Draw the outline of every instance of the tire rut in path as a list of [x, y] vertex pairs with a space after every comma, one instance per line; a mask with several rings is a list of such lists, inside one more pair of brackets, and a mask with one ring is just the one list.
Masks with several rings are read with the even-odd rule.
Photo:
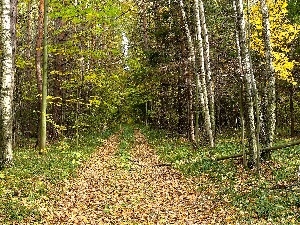
[[216, 209], [210, 189], [207, 193], [196, 191], [197, 186], [194, 178], [187, 178], [171, 167], [167, 166], [155, 166], [161, 163], [154, 150], [150, 147], [145, 138], [137, 129], [135, 132], [135, 142], [130, 153], [132, 158], [130, 168], [120, 165], [116, 155], [118, 148], [118, 136], [116, 135], [107, 140], [103, 147], [99, 148], [88, 163], [81, 167], [78, 171], [78, 175], [64, 184], [60, 189], [61, 193], [57, 199], [52, 209], [52, 212], [45, 216], [44, 224], [224, 224], [226, 216], [225, 210]]

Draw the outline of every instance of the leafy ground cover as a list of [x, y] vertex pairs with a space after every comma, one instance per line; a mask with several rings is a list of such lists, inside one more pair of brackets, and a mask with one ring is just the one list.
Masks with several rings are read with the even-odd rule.
[[[134, 142], [132, 142], [132, 128], [124, 128], [119, 134], [111, 137], [102, 147], [98, 148], [88, 162], [77, 170], [77, 176], [57, 186], [50, 197], [52, 204], [43, 215], [42, 224], [210, 224], [222, 224], [231, 220], [231, 208], [224, 202], [219, 207], [215, 207], [215, 202], [211, 200], [216, 190], [210, 189], [198, 192], [196, 183], [206, 177], [188, 178], [177, 170], [161, 161], [139, 130], [134, 130]], [[125, 140], [128, 145], [122, 144]], [[124, 161], [124, 153], [126, 156]]]
[[272, 161], [264, 163], [259, 176], [252, 171], [246, 171], [242, 168], [240, 159], [228, 160], [218, 162], [213, 160], [221, 155], [227, 155], [234, 154], [239, 152], [240, 147], [236, 138], [228, 138], [224, 137], [219, 141], [215, 149], [202, 148], [194, 150], [191, 145], [183, 139], [177, 138], [171, 138], [161, 131], [156, 131], [143, 127], [142, 129], [151, 144], [162, 159], [168, 162], [188, 176], [201, 176], [206, 175], [207, 179], [206, 182], [198, 184], [198, 190], [217, 189], [215, 200], [224, 200], [235, 208], [234, 223], [247, 224], [300, 224], [300, 185], [297, 177], [297, 173], [300, 162], [299, 156], [300, 150], [300, 146], [297, 146], [276, 151], [272, 153]]
[[35, 221], [39, 221], [41, 216], [41, 211], [43, 211], [43, 207], [41, 203], [47, 201], [49, 191], [58, 183], [72, 176], [78, 167], [87, 160], [96, 147], [100, 145], [114, 130], [108, 130], [102, 133], [90, 133], [82, 134], [78, 147], [75, 140], [65, 138], [59, 142], [52, 145], [48, 148], [47, 154], [39, 155], [33, 147], [28, 145], [16, 150], [14, 155], [15, 159], [13, 167], [0, 171], [0, 224], [18, 224], [25, 220]]
[[189, 224], [300, 224], [299, 182], [296, 175], [299, 164], [299, 146], [276, 151], [272, 154], [273, 160], [262, 165], [262, 173], [258, 177], [254, 172], [244, 170], [239, 159], [216, 162], [214, 158], [224, 155], [233, 154], [239, 151], [238, 138], [222, 137], [215, 149], [208, 148], [194, 149], [185, 138], [171, 136], [162, 131], [156, 131], [143, 126], [137, 128], [125, 125], [117, 132], [108, 131], [103, 134], [92, 134], [82, 137], [82, 142], [78, 147], [73, 140], [66, 139], [50, 147], [46, 155], [37, 155], [33, 149], [23, 148], [16, 152], [15, 167], [0, 172], [0, 224]]

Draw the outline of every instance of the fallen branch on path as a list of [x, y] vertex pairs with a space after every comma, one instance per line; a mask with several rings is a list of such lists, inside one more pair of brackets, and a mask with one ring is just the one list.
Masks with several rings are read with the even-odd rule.
[[[262, 155], [263, 153], [275, 150], [277, 150], [285, 148], [294, 146], [299, 145], [300, 145], [300, 140], [290, 143], [286, 144], [284, 144], [276, 146], [265, 148], [261, 149], [261, 150]], [[240, 154], [237, 154], [216, 158], [216, 161], [218, 161], [234, 158], [238, 158], [243, 156], [243, 153], [238, 153]]]

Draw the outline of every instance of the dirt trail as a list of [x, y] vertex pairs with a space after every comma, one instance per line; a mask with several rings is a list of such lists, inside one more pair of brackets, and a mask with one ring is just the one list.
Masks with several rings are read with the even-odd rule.
[[149, 145], [142, 134], [138, 131], [135, 131], [135, 142], [131, 152], [130, 169], [126, 168], [120, 164], [115, 154], [118, 148], [118, 136], [116, 135], [107, 140], [103, 147], [100, 147], [88, 163], [80, 168], [77, 177], [64, 184], [60, 189], [61, 194], [57, 198], [57, 200], [50, 211], [45, 214], [43, 224], [225, 224], [230, 222], [229, 215], [226, 215], [224, 207], [220, 208], [220, 204], [213, 201], [213, 190], [201, 191], [203, 192], [196, 191], [197, 186], [194, 178], [186, 178], [170, 166], [156, 166], [161, 163], [154, 151]]

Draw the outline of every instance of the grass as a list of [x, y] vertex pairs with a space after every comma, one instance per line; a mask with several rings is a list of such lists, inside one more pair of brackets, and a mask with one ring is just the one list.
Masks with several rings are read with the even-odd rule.
[[0, 224], [12, 224], [21, 221], [25, 221], [30, 217], [39, 222], [40, 212], [39, 204], [43, 199], [47, 199], [47, 194], [50, 190], [51, 186], [65, 179], [75, 175], [75, 169], [81, 164], [86, 161], [93, 152], [97, 146], [101, 145], [104, 139], [111, 135], [114, 129], [107, 130], [103, 133], [83, 133], [80, 139], [80, 144], [76, 147], [76, 141], [71, 139], [66, 138], [48, 147], [48, 152], [43, 155], [39, 155], [35, 149], [28, 147], [23, 147], [15, 150], [14, 155], [14, 166], [0, 171]]
[[244, 170], [241, 165], [241, 159], [234, 159], [218, 162], [214, 160], [217, 156], [234, 154], [240, 152], [239, 142], [237, 138], [221, 136], [215, 148], [201, 148], [194, 150], [187, 140], [177, 137], [169, 137], [165, 132], [152, 130], [146, 127], [141, 127], [142, 131], [146, 136], [151, 145], [156, 149], [160, 157], [163, 161], [171, 163], [184, 174], [188, 176], [200, 176], [204, 175], [209, 179], [204, 183], [199, 183], [199, 191], [207, 189], [214, 185], [218, 190], [216, 200], [222, 200], [226, 199], [235, 209], [237, 215], [235, 215], [236, 220], [242, 224], [300, 224], [300, 185], [296, 173], [300, 164], [300, 146], [297, 146], [272, 152], [272, 161], [263, 164], [261, 170], [261, 175], [257, 176], [253, 171]]
[[130, 151], [133, 145], [134, 141], [134, 129], [132, 126], [128, 125], [123, 125], [122, 131], [119, 137], [120, 141], [119, 148], [116, 154], [118, 160], [118, 164], [124, 168], [128, 170], [131, 168], [130, 155]]

